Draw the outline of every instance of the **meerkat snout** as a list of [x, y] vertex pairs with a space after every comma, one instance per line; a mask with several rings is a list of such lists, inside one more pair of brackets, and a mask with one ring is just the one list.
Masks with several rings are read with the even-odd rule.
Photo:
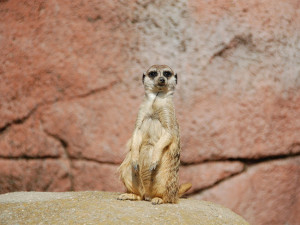
[[164, 86], [165, 84], [165, 79], [162, 77], [161, 76], [158, 80], [158, 85], [160, 86]]

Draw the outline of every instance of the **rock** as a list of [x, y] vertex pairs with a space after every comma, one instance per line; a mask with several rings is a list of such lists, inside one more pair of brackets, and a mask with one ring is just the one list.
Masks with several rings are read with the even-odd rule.
[[262, 163], [251, 167], [241, 174], [235, 176], [230, 179], [224, 181], [212, 188], [204, 191], [194, 196], [194, 198], [212, 201], [223, 205], [240, 214], [252, 224], [262, 225], [271, 224], [299, 224], [300, 196], [300, 156], [284, 160], [277, 160], [273, 162]]
[[[294, 93], [294, 96], [290, 95], [285, 100], [282, 98], [263, 94], [260, 96], [254, 96], [249, 102], [246, 98], [239, 100], [232, 97], [230, 99], [215, 97], [209, 97], [194, 104], [193, 108], [187, 110], [188, 114], [186, 118], [181, 124], [184, 129], [190, 129], [190, 133], [183, 130], [183, 144], [182, 161], [189, 163], [200, 162], [204, 160], [217, 160], [230, 158], [243, 159], [248, 158], [250, 159], [265, 158], [269, 156], [299, 154], [300, 150], [299, 140], [300, 134], [300, 125], [299, 121], [300, 105], [300, 93]], [[281, 132], [285, 129], [285, 133]]]
[[18, 160], [0, 159], [0, 178], [0, 193], [11, 192], [15, 190], [28, 190], [45, 191], [49, 190], [54, 191], [66, 191], [71, 189], [71, 181], [69, 175], [69, 164], [67, 160], [45, 159], [46, 160], [38, 159], [26, 160], [22, 159]]
[[249, 224], [243, 218], [224, 207], [208, 202], [196, 200], [185, 199], [181, 199], [179, 204], [175, 204], [153, 205], [149, 202], [143, 201], [136, 202], [128, 201], [121, 201], [117, 200], [118, 193], [100, 192], [73, 192], [57, 193], [25, 192], [18, 192], [0, 195], [0, 224], [16, 224], [20, 223], [33, 224], [70, 224], [74, 223], [85, 224], [163, 224], [201, 224], [205, 225], [210, 224], [217, 224], [238, 225]]
[[[25, 117], [38, 106], [60, 100], [88, 94], [106, 87], [119, 80], [119, 74], [123, 74], [128, 60], [128, 46], [132, 33], [123, 21], [130, 17], [130, 12], [126, 6], [121, 7], [106, 1], [100, 4], [96, 1], [86, 3], [74, 2], [70, 4], [50, 2], [32, 2], [28, 3], [15, 1], [0, 1], [1, 21], [6, 21], [0, 29], [1, 34], [0, 71], [0, 100], [1, 104], [0, 117], [0, 128], [7, 126], [15, 121]], [[119, 40], [117, 45], [115, 40]]]
[[62, 157], [65, 153], [61, 142], [44, 132], [42, 125], [40, 121], [39, 114], [36, 113], [35, 115], [26, 120], [22, 123], [12, 125], [8, 128], [1, 134], [0, 143], [0, 157], [16, 159], [19, 158], [57, 158]]
[[117, 191], [124, 192], [125, 188], [123, 184], [120, 180], [117, 171], [118, 166], [109, 164], [101, 164], [96, 162], [86, 161], [76, 161], [78, 160], [72, 162], [72, 167], [71, 171], [73, 179], [74, 190], [92, 190], [113, 191]]
[[[124, 93], [127, 92], [126, 87], [116, 84], [108, 89], [83, 98], [59, 102], [48, 106], [43, 109], [42, 123], [45, 131], [55, 137], [64, 141], [67, 145], [66, 150], [70, 158], [81, 159], [90, 159], [101, 162], [117, 163], [121, 163], [125, 156], [126, 152], [125, 145], [131, 134], [133, 132], [135, 120], [137, 114], [138, 106], [135, 100], [128, 101], [126, 104], [122, 104]], [[137, 110], [133, 112], [132, 108], [136, 108]]]
[[118, 165], [102, 164], [96, 162], [80, 160], [56, 159], [28, 159], [26, 160], [22, 159], [16, 160], [0, 159], [0, 193], [4, 193], [11, 192], [15, 190], [29, 191], [33, 190], [40, 191], [57, 191], [80, 190], [99, 190], [106, 191], [111, 190], [123, 192], [125, 189], [119, 178], [117, 171]]
[[218, 182], [243, 171], [244, 167], [243, 163], [237, 162], [210, 162], [206, 163], [203, 163], [199, 165], [192, 165], [184, 166], [180, 167], [179, 174], [179, 178], [180, 183], [192, 183], [192, 187], [188, 193], [189, 193], [203, 189], [213, 185]]

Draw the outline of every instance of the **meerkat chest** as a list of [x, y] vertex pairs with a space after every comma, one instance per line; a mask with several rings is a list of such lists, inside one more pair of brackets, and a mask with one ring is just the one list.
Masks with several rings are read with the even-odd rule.
[[162, 132], [164, 129], [160, 121], [157, 119], [149, 116], [145, 118], [141, 127], [142, 131], [142, 132], [144, 135], [144, 137], [150, 138], [154, 140], [159, 139], [159, 138], [162, 134]]
[[149, 110], [147, 114], [146, 114], [141, 127], [142, 129], [144, 134], [149, 137], [155, 138], [155, 137], [159, 138], [161, 136], [162, 132], [163, 128], [164, 129], [160, 120], [158, 112], [155, 109], [149, 108]]
[[157, 95], [154, 95], [149, 97], [148, 100], [145, 105], [144, 110], [145, 108], [145, 112], [141, 128], [143, 132], [147, 137], [151, 137], [152, 140], [155, 141], [161, 136], [164, 129], [161, 122], [160, 114], [162, 102], [160, 98], [157, 97]]
[[156, 100], [152, 102], [152, 103], [148, 105], [145, 115], [145, 117], [144, 119], [158, 120], [158, 121], [162, 122], [162, 118], [161, 117], [162, 111], [164, 111], [164, 103], [160, 99], [156, 99]]
[[148, 97], [147, 101], [146, 101], [144, 106], [145, 114], [145, 118], [149, 118], [158, 119], [160, 118], [158, 117], [160, 109], [163, 104], [162, 99], [156, 94], [149, 94]]

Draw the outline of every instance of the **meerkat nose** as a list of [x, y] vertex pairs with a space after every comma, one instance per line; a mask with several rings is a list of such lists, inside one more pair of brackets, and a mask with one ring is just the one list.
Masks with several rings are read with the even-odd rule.
[[162, 77], [160, 77], [159, 80], [160, 83], [165, 83], [165, 79]]

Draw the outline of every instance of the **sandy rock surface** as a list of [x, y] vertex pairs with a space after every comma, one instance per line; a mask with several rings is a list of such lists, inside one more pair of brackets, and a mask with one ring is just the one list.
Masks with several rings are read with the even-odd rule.
[[181, 199], [178, 204], [153, 205], [149, 202], [143, 201], [136, 202], [128, 201], [121, 201], [117, 200], [118, 193], [100, 192], [66, 192], [62, 193], [44, 192], [18, 192], [0, 195], [0, 223], [3, 224], [152, 224], [174, 224], [227, 225], [246, 225], [248, 224], [243, 218], [224, 207], [209, 202], [196, 200], [185, 199]]

